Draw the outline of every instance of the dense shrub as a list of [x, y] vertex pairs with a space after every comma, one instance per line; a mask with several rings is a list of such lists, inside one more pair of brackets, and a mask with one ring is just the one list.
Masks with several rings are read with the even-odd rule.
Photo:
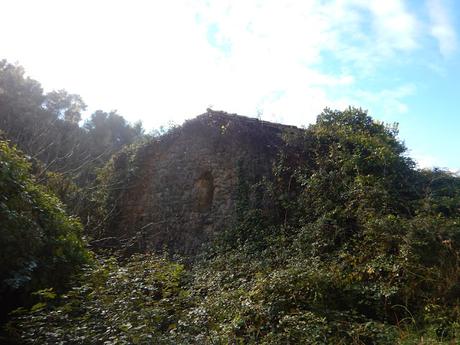
[[51, 287], [58, 289], [63, 288], [71, 275], [80, 267], [88, 261], [90, 257], [81, 237], [81, 225], [77, 219], [67, 216], [60, 201], [54, 196], [46, 192], [45, 188], [36, 183], [30, 172], [30, 165], [21, 153], [5, 141], [0, 141], [0, 291], [0, 304], [2, 304], [2, 313], [28, 300], [29, 293], [37, 289]]
[[10, 323], [9, 330], [19, 342], [34, 344], [50, 344], [63, 342], [69, 344], [161, 344], [175, 338], [173, 333], [178, 326], [178, 321], [188, 305], [187, 292], [183, 289], [184, 269], [182, 265], [168, 262], [164, 259], [153, 256], [138, 256], [133, 257], [122, 266], [114, 259], [101, 260], [99, 264], [83, 273], [79, 279], [80, 283], [63, 295], [57, 296], [46, 291], [41, 292], [42, 301], [23, 316], [18, 316], [15, 323]]
[[326, 110], [304, 134], [290, 134], [285, 138], [286, 146], [273, 170], [274, 178], [258, 182], [257, 187], [273, 208], [266, 218], [267, 211], [245, 202], [245, 192], [254, 186], [241, 185], [238, 222], [222, 233], [221, 237], [186, 270], [183, 266], [152, 255], [134, 257], [122, 265], [110, 259], [97, 268], [87, 271], [71, 291], [35, 308], [16, 318], [9, 327], [25, 343], [194, 344], [457, 344], [460, 338], [460, 178], [444, 170], [420, 171], [405, 154], [405, 148], [397, 139], [397, 127], [374, 122], [363, 110], [351, 108], [343, 112]]

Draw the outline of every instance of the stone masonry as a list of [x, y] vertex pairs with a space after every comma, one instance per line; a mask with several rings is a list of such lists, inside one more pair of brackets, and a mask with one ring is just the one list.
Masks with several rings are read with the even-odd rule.
[[235, 220], [238, 187], [242, 179], [254, 183], [271, 176], [272, 165], [283, 143], [282, 134], [287, 131], [298, 131], [296, 127], [280, 125], [246, 117], [208, 110], [208, 112], [189, 121], [147, 144], [138, 150], [136, 158], [137, 167], [130, 179], [129, 187], [118, 198], [110, 228], [112, 234], [119, 237], [135, 236], [142, 250], [159, 250], [163, 248], [187, 254], [193, 253], [216, 233], [231, 226]]

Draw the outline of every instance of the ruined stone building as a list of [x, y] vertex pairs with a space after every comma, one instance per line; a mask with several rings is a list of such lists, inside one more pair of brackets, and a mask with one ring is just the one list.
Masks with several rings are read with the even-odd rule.
[[273, 162], [277, 157], [280, 147], [284, 145], [282, 135], [286, 132], [300, 130], [295, 127], [271, 123], [251, 118], [214, 111], [208, 111], [146, 144], [138, 150], [132, 163], [121, 154], [115, 161], [115, 169], [130, 170], [129, 181], [123, 191], [114, 199], [114, 210], [109, 232], [117, 236], [138, 236], [139, 243], [146, 249], [160, 249], [165, 246], [171, 249], [186, 253], [192, 253], [216, 233], [230, 226], [235, 222], [238, 191], [243, 179], [248, 183], [254, 183], [271, 176]]

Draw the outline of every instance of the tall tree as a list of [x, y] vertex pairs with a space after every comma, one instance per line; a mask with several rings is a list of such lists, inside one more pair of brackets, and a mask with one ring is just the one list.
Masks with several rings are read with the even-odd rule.
[[70, 94], [66, 91], [61, 89], [62, 90], [52, 91], [47, 94], [43, 104], [44, 108], [55, 115], [56, 117], [72, 123], [78, 124], [81, 120], [82, 116], [82, 111], [86, 110], [86, 105], [80, 96], [75, 94]]

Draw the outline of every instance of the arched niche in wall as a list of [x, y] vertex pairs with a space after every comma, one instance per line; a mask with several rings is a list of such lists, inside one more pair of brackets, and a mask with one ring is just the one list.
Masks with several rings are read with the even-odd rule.
[[195, 181], [194, 190], [195, 202], [196, 210], [199, 212], [205, 212], [210, 210], [212, 206], [213, 199], [214, 193], [214, 179], [212, 174], [210, 171], [206, 171], [201, 174], [199, 178]]

